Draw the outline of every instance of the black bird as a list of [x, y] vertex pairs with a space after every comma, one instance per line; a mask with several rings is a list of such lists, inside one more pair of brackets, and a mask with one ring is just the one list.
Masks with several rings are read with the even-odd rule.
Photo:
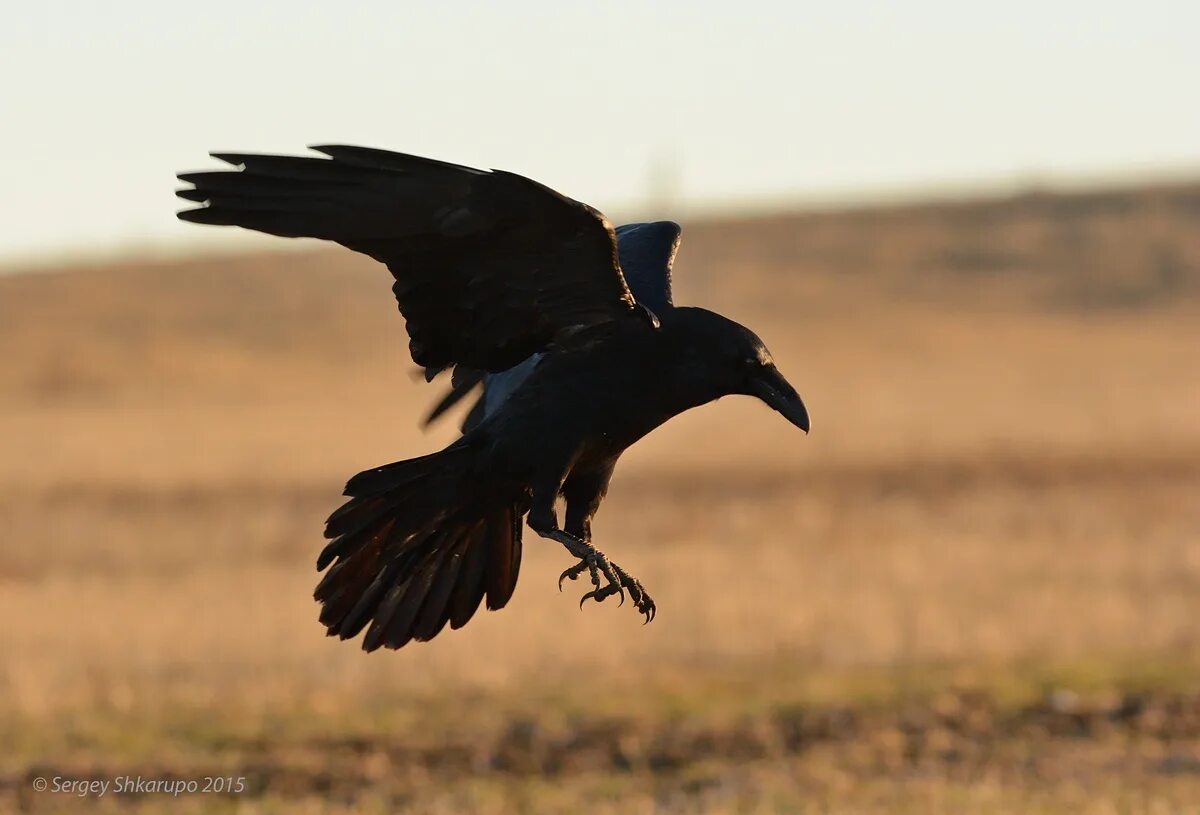
[[[367, 627], [363, 649], [396, 648], [466, 624], [486, 595], [488, 609], [502, 609], [513, 593], [520, 565], [522, 517], [540, 535], [561, 542], [578, 562], [560, 575], [559, 584], [587, 572], [594, 587], [581, 601], [628, 594], [648, 623], [657, 607], [641, 583], [592, 545], [590, 525], [621, 453], [655, 427], [686, 410], [730, 394], [755, 395], [807, 433], [810, 423], [803, 401], [778, 370], [762, 341], [747, 328], [707, 310], [672, 305], [669, 274], [681, 231], [671, 222], [613, 227], [601, 213], [522, 176], [363, 147], [318, 146], [323, 158], [213, 153], [235, 170], [182, 173], [179, 197], [203, 205], [177, 213], [183, 221], [237, 226], [277, 235], [331, 240], [385, 263], [395, 279], [393, 289], [408, 330], [412, 358], [431, 377], [452, 367], [454, 385], [441, 410], [483, 381], [485, 393], [468, 418], [463, 436], [439, 452], [371, 469], [352, 477], [345, 488], [349, 500], [329, 517], [317, 568], [326, 572], [314, 592], [329, 634], [351, 639]], [[554, 506], [565, 498], [565, 523], [560, 527]]]

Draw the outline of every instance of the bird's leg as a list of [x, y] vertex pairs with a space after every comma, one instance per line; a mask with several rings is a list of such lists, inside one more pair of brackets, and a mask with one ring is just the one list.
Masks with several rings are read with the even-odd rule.
[[[656, 612], [653, 601], [638, 581], [611, 560], [591, 543], [590, 520], [604, 494], [611, 471], [611, 466], [603, 470], [587, 473], [571, 473], [570, 478], [549, 479], [543, 483], [533, 485], [532, 500], [527, 523], [538, 535], [560, 542], [579, 562], [562, 572], [559, 578], [560, 591], [564, 580], [575, 580], [586, 571], [594, 588], [581, 598], [580, 605], [590, 598], [600, 602], [616, 594], [623, 605], [626, 589], [639, 611], [650, 621]], [[560, 528], [555, 510], [555, 501], [560, 491], [566, 500], [566, 529]]]
[[[620, 594], [623, 603], [624, 595], [618, 571], [606, 555], [589, 542], [558, 527], [557, 520], [552, 511], [548, 517], [545, 513], [539, 513], [534, 509], [527, 520], [529, 525], [538, 535], [560, 542], [579, 562], [562, 573], [558, 580], [560, 590], [565, 579], [576, 580], [584, 571], [588, 572], [594, 589], [581, 599], [581, 605], [588, 597], [600, 601], [614, 594]], [[601, 575], [606, 580], [602, 584]]]
[[[577, 541], [590, 547], [592, 551], [598, 551], [592, 545], [591, 520], [604, 496], [614, 462], [605, 467], [582, 473], [573, 472], [563, 485], [562, 493], [566, 501], [565, 532]], [[607, 561], [616, 579], [616, 584], [610, 581], [605, 587], [596, 586], [594, 590], [584, 595], [581, 601], [591, 598], [599, 602], [609, 596], [617, 593], [624, 602], [624, 591], [628, 591], [636, 608], [650, 621], [656, 613], [655, 604], [640, 582], [614, 562]], [[580, 562], [563, 572], [559, 579], [560, 591], [563, 579], [575, 579], [589, 568], [586, 558], [581, 558]], [[577, 554], [569, 545], [567, 550]]]

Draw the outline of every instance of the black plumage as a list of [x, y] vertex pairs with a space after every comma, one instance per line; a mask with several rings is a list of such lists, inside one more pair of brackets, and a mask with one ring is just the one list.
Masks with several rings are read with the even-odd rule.
[[[626, 224], [615, 229], [620, 268], [637, 303], [655, 312], [664, 312], [672, 306], [671, 269], [681, 241], [681, 227], [673, 221]], [[433, 422], [482, 384], [482, 393], [464, 418], [463, 429], [468, 430], [480, 422], [488, 412], [489, 405], [494, 409], [510, 392], [526, 378], [543, 355], [539, 353], [500, 373], [489, 373], [462, 366], [455, 366], [450, 388], [433, 408], [425, 421], [426, 425]], [[438, 371], [426, 368], [426, 379], [431, 381]]]
[[[317, 569], [326, 571], [315, 592], [328, 633], [349, 639], [364, 631], [363, 648], [398, 647], [465, 624], [483, 601], [494, 610], [508, 604], [520, 572], [522, 519], [538, 534], [561, 542], [578, 561], [562, 578], [588, 574], [595, 586], [583, 599], [627, 593], [649, 621], [657, 609], [640, 583], [591, 544], [591, 523], [621, 452], [648, 432], [682, 411], [730, 394], [754, 394], [807, 432], [808, 412], [759, 339], [746, 328], [707, 310], [673, 306], [670, 274], [681, 233], [671, 221], [612, 227], [600, 212], [520, 176], [361, 147], [321, 146], [325, 158], [214, 153], [237, 169], [179, 174], [190, 186], [178, 196], [201, 206], [179, 212], [180, 219], [199, 223], [235, 225], [276, 235], [330, 239], [385, 263], [395, 278], [393, 289], [408, 331], [411, 355], [429, 379], [452, 368], [451, 388], [431, 413], [433, 419], [479, 387], [482, 393], [467, 415], [463, 436], [442, 451], [361, 472], [346, 484], [347, 502], [330, 516]], [[559, 525], [554, 503], [565, 498], [565, 524]]]

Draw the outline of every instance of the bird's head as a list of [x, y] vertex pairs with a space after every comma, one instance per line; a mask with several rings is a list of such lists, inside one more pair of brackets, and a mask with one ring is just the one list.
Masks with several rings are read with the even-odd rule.
[[682, 367], [683, 376], [710, 389], [712, 398], [735, 394], [751, 395], [760, 399], [806, 433], [810, 430], [809, 414], [799, 395], [778, 369], [772, 356], [761, 339], [746, 327], [715, 313], [703, 309], [682, 307], [671, 310], [670, 324], [664, 325], [676, 338], [685, 361]]

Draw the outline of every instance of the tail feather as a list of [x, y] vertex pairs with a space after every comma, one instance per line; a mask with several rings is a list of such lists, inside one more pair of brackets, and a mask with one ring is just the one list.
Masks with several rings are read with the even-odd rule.
[[[475, 529], [463, 550], [459, 576], [448, 600], [448, 610], [451, 629], [460, 629], [474, 614], [483, 598], [485, 589], [485, 577], [490, 551], [488, 545], [484, 539], [490, 526], [486, 527], [481, 526]], [[516, 545], [520, 545], [518, 538]]]
[[487, 578], [486, 584], [487, 608], [494, 610], [504, 607], [510, 598], [515, 586], [518, 575], [521, 555], [521, 536], [520, 519], [512, 510], [511, 506], [497, 513], [488, 527], [487, 544], [486, 550], [489, 557], [486, 574]]
[[366, 630], [363, 649], [398, 648], [411, 641], [431, 640], [449, 623], [455, 630], [469, 621], [486, 596], [488, 609], [501, 609], [511, 598], [518, 576], [521, 553], [521, 508], [515, 497], [481, 496], [471, 488], [473, 451], [462, 445], [453, 445], [442, 452], [365, 471], [352, 478], [345, 489], [350, 500], [329, 517], [325, 536], [333, 538], [317, 558], [318, 570], [328, 569], [313, 594], [323, 607], [319, 618], [329, 635], [349, 639]]
[[378, 518], [380, 510], [386, 507], [386, 501], [382, 496], [358, 501], [348, 501], [331, 514], [326, 522], [325, 537], [330, 538], [344, 536], [370, 524]]
[[428, 641], [438, 634], [449, 619], [447, 606], [451, 593], [456, 585], [463, 560], [463, 556], [474, 532], [479, 527], [478, 523], [461, 534], [453, 545], [449, 547], [433, 579], [433, 583], [413, 625], [412, 634], [419, 641]]
[[357, 636], [371, 619], [380, 600], [397, 576], [400, 568], [403, 564], [401, 559], [397, 558], [380, 569], [367, 588], [363, 590], [354, 606], [342, 618], [336, 632], [340, 638], [347, 639]]
[[[344, 559], [365, 544], [372, 537], [379, 534], [384, 527], [381, 518], [391, 521], [394, 527], [396, 518], [386, 518], [387, 507], [383, 499], [374, 499], [369, 502], [365, 502], [360, 511], [370, 511], [370, 517], [360, 518], [355, 522], [348, 519], [350, 515], [345, 515], [335, 521], [332, 517], [327, 523], [326, 536], [337, 536], [324, 547], [317, 560], [317, 571], [322, 571], [336, 558]], [[348, 502], [347, 507], [355, 502]]]
[[386, 617], [377, 615], [371, 629], [379, 628], [374, 638], [370, 637], [372, 631], [368, 632], [368, 639], [379, 639], [381, 644], [391, 648], [400, 648], [412, 639], [414, 626], [418, 614], [426, 598], [440, 564], [439, 558], [432, 556], [425, 559], [414, 573], [397, 588], [398, 592], [394, 611]]
[[[428, 476], [428, 465], [436, 460], [441, 461], [447, 456], [460, 455], [466, 448], [455, 444], [443, 451], [411, 459], [395, 462], [358, 473], [347, 482], [345, 489], [345, 496], [365, 497], [373, 494], [377, 495]], [[348, 507], [344, 506], [332, 514], [331, 519]]]

